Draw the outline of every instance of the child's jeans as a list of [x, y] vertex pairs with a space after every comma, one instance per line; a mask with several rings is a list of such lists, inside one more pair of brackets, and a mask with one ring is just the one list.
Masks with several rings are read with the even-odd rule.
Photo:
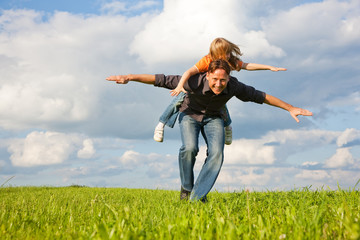
[[225, 105], [223, 110], [221, 114], [222, 119], [224, 120], [224, 127], [226, 127], [230, 125], [231, 125], [232, 120], [231, 119], [229, 113], [229, 112], [226, 105]]
[[179, 114], [179, 109], [183, 101], [186, 94], [184, 92], [180, 92], [178, 96], [174, 97], [174, 98], [170, 104], [165, 110], [163, 114], [161, 116], [159, 120], [161, 122], [172, 128], [173, 128], [174, 125]]

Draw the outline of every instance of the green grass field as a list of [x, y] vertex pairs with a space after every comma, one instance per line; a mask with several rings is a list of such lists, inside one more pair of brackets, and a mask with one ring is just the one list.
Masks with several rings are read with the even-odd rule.
[[208, 197], [208, 202], [204, 204], [200, 202], [190, 203], [179, 200], [179, 191], [135, 189], [113, 188], [93, 188], [74, 186], [70, 187], [0, 187], [0, 239], [360, 239], [360, 192], [355, 190], [312, 190], [306, 189], [287, 191], [249, 192], [245, 191], [230, 193], [211, 192]]

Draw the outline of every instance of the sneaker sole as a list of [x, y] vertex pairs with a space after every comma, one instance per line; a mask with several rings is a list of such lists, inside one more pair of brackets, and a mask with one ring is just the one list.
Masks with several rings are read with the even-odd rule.
[[154, 137], [153, 139], [157, 142], [163, 142], [163, 139], [161, 139]]

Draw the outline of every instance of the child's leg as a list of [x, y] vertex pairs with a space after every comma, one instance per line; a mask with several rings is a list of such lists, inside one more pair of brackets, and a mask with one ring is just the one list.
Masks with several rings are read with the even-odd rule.
[[178, 112], [179, 108], [183, 101], [185, 96], [185, 93], [181, 92], [178, 96], [174, 97], [174, 98], [170, 104], [165, 110], [161, 116], [160, 115], [159, 122], [160, 122], [172, 128], [174, 125], [176, 121], [177, 115], [178, 117]]
[[179, 108], [183, 101], [186, 94], [182, 92], [177, 96], [173, 99], [169, 106], [165, 109], [164, 113], [160, 116], [159, 122], [155, 129], [154, 134], [154, 140], [162, 143], [164, 134], [164, 129], [165, 125], [169, 126], [169, 127], [173, 128], [179, 113]]
[[225, 104], [224, 110], [222, 115], [223, 115], [224, 124], [225, 130], [225, 143], [226, 145], [230, 145], [232, 142], [232, 129], [231, 124], [232, 120], [231, 120], [229, 112]]
[[230, 115], [226, 105], [225, 104], [224, 110], [222, 114], [222, 117], [224, 121], [224, 127], [230, 126], [232, 121], [230, 117]]

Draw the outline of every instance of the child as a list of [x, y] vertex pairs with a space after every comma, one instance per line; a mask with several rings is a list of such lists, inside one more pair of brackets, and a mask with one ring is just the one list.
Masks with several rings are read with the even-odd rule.
[[[209, 65], [213, 60], [222, 59], [227, 61], [233, 70], [239, 71], [243, 69], [251, 71], [256, 70], [287, 71], [285, 68], [279, 68], [267, 65], [251, 63], [244, 63], [239, 58], [242, 54], [238, 46], [223, 38], [217, 38], [211, 42], [209, 54], [204, 57], [197, 63], [183, 74], [176, 88], [170, 92], [172, 96], [176, 96], [159, 119], [159, 122], [154, 131], [154, 140], [159, 142], [163, 141], [164, 128], [166, 124], [173, 129], [178, 113], [178, 110], [186, 94], [184, 87], [184, 85], [190, 77], [198, 73], [207, 71]], [[223, 116], [225, 131], [225, 144], [230, 145], [232, 142], [232, 127], [230, 126], [231, 122], [230, 116], [225, 105]]]

